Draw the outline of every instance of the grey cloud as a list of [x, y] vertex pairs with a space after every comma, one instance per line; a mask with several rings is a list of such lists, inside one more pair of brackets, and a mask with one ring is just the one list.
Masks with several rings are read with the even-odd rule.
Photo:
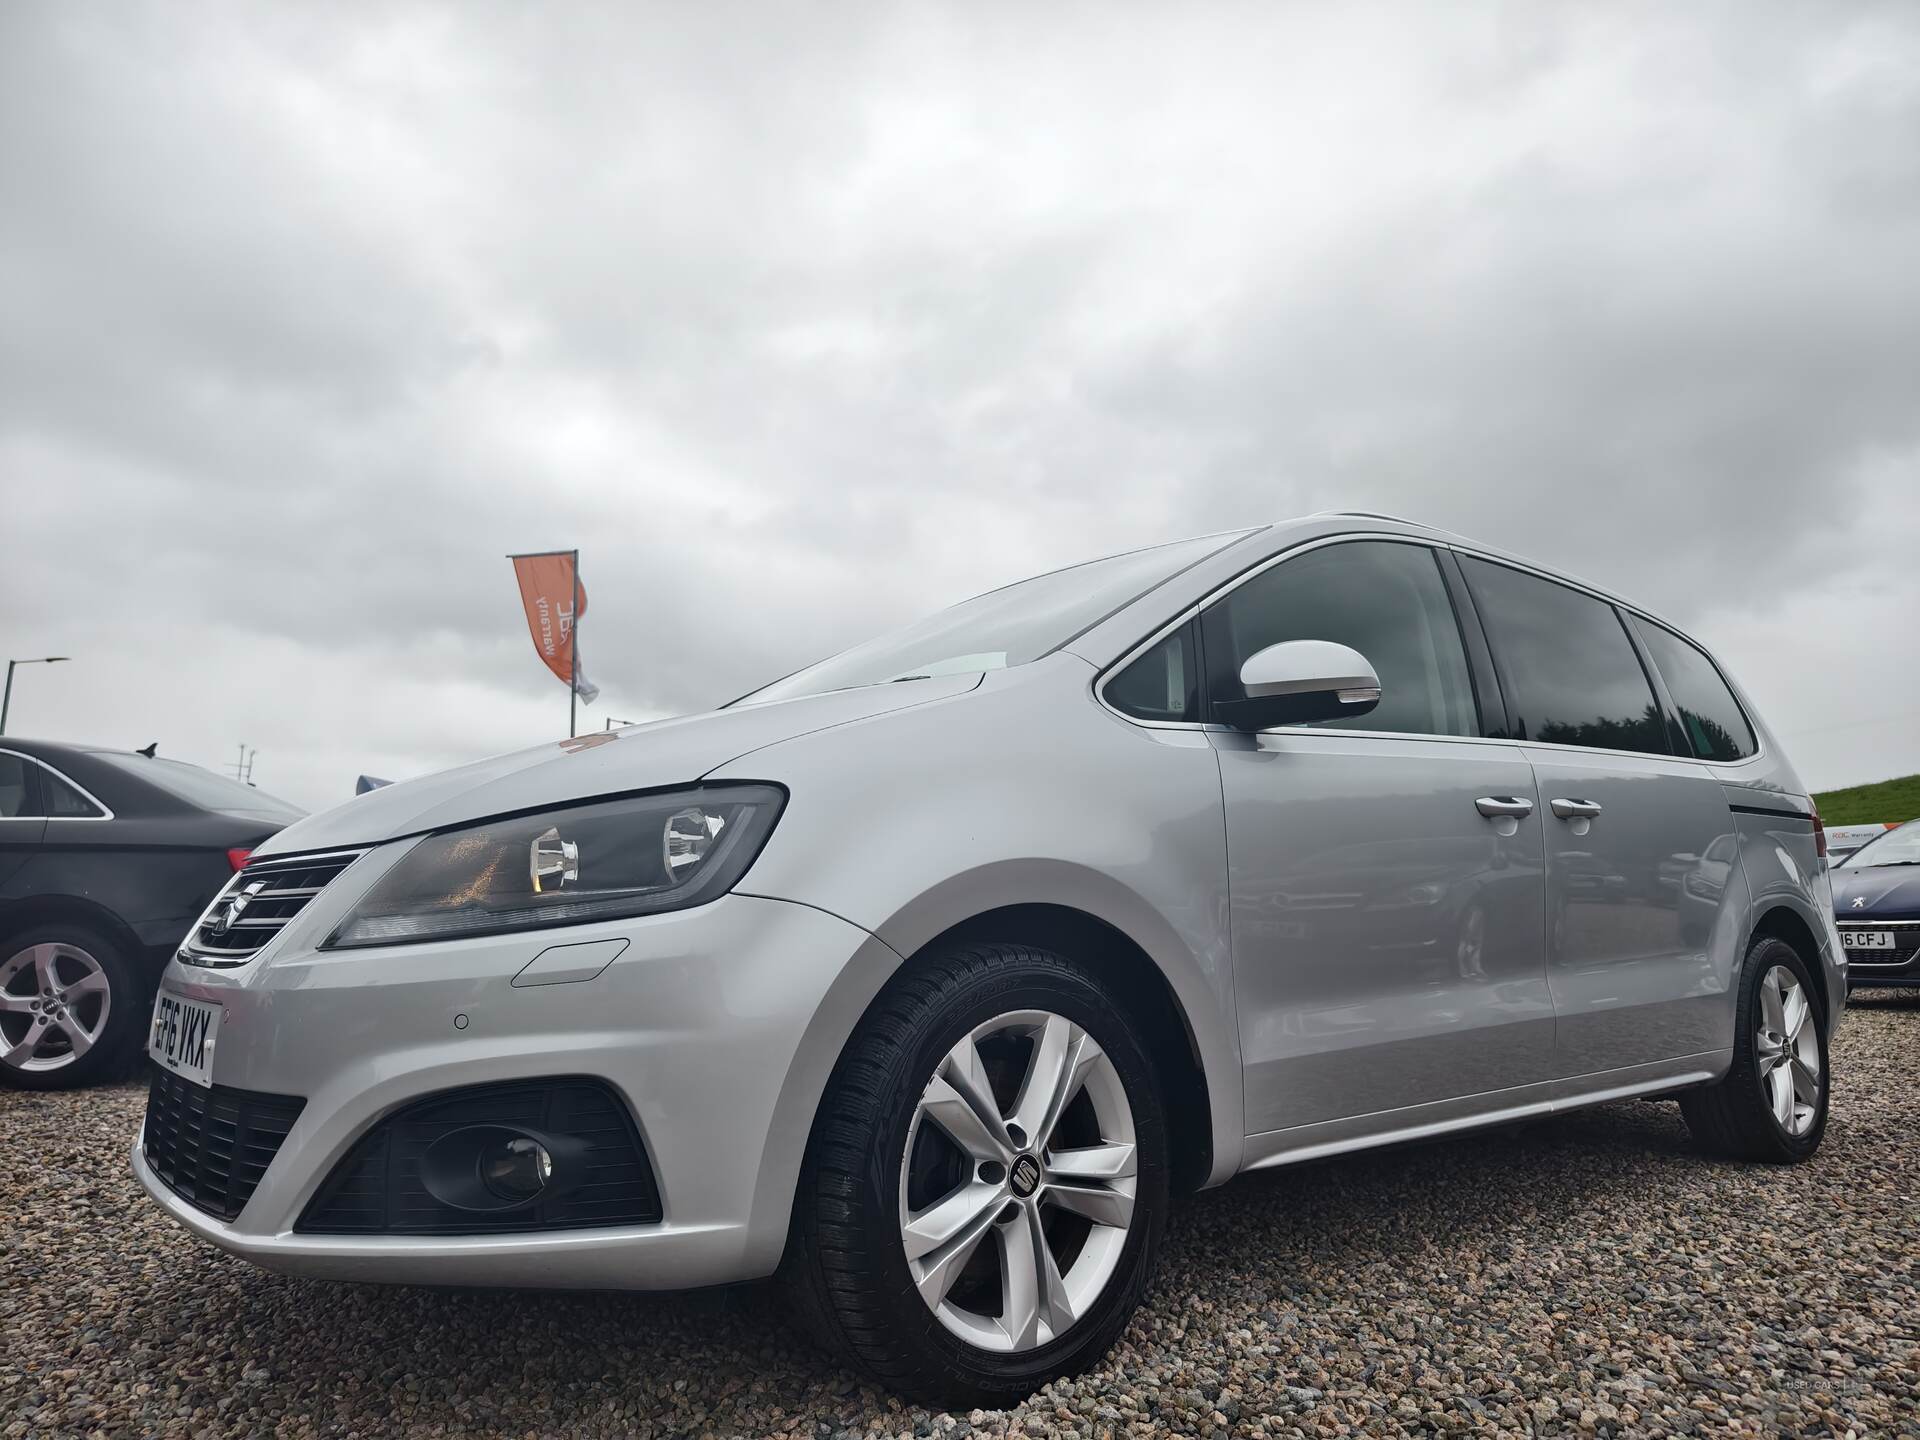
[[[1904, 6], [1545, 9], [996, 8], [71, 6], [10, 5], [0, 20], [0, 648], [87, 652], [22, 693], [28, 728], [170, 747], [212, 761], [243, 737], [272, 754], [293, 797], [318, 804], [364, 768], [424, 768], [549, 735], [566, 702], [526, 644], [504, 552], [579, 543], [592, 600], [584, 653], [614, 715], [698, 708], [923, 610], [1026, 573], [1127, 545], [1333, 505], [1400, 510], [1568, 566], [1720, 635], [1783, 729], [1829, 720], [1806, 678], [1764, 676], [1768, 636], [1792, 626], [1795, 664], [1858, 670], [1876, 644], [1837, 620], [1859, 594], [1909, 612], [1920, 442], [1920, 22]], [[1823, 782], [1920, 767], [1910, 728], [1806, 741], [1804, 769]], [[273, 677], [241, 698], [188, 683], [206, 669]], [[1920, 682], [1896, 682], [1879, 706], [1920, 707]]]

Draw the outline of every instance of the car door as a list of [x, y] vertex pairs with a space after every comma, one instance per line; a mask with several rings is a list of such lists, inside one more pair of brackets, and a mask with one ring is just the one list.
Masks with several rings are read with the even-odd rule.
[[1250, 1136], [1366, 1115], [1391, 1129], [1388, 1112], [1546, 1079], [1553, 1063], [1553, 1013], [1543, 961], [1543, 844], [1531, 769], [1513, 745], [1481, 737], [1474, 678], [1437, 555], [1421, 543], [1368, 539], [1332, 542], [1291, 554], [1248, 579], [1202, 613], [1201, 628], [1210, 696], [1236, 699], [1240, 665], [1257, 650], [1292, 639], [1328, 640], [1351, 646], [1369, 659], [1382, 681], [1382, 701], [1370, 715], [1247, 734], [1216, 728], [1228, 841], [1232, 949]]
[[1570, 1078], [1706, 1052], [1724, 1042], [1725, 948], [1738, 940], [1716, 920], [1726, 899], [1725, 868], [1716, 858], [1731, 852], [1732, 819], [1717, 776], [1688, 752], [1686, 738], [1670, 721], [1625, 614], [1601, 597], [1517, 568], [1462, 554], [1461, 563], [1492, 650], [1513, 730], [1534, 770], [1543, 811], [1548, 883], [1548, 974], [1558, 1021], [1557, 1072]]

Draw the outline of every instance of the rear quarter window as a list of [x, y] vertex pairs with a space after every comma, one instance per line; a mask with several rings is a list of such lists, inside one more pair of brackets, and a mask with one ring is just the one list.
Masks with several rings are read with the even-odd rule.
[[1747, 758], [1757, 752], [1756, 735], [1735, 696], [1711, 659], [1699, 648], [1665, 628], [1635, 616], [1633, 622], [1677, 708], [1692, 754], [1699, 759], [1730, 761]]
[[41, 781], [47, 816], [51, 818], [102, 818], [104, 812], [66, 781], [52, 772], [42, 772]]

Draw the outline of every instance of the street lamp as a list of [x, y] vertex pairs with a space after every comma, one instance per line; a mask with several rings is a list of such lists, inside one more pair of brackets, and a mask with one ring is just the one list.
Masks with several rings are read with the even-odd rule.
[[61, 656], [52, 656], [8, 661], [4, 693], [0, 695], [0, 735], [4, 735], [7, 711], [9, 707], [15, 667], [20, 664], [43, 663], [62, 663], [68, 661], [71, 657]]

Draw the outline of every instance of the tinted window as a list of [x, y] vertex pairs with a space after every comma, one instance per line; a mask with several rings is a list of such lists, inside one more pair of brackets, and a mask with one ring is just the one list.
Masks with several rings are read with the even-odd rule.
[[1109, 703], [1124, 712], [1147, 720], [1176, 721], [1197, 719], [1198, 685], [1188, 626], [1184, 626], [1141, 656], [1107, 684], [1105, 695]]
[[1464, 735], [1478, 733], [1468, 669], [1453, 610], [1434, 554], [1423, 546], [1382, 542], [1352, 542], [1326, 546], [1286, 560], [1246, 582], [1203, 616], [1209, 667], [1218, 677], [1223, 698], [1238, 698], [1237, 674], [1246, 659], [1269, 645], [1312, 638], [1351, 646], [1370, 662], [1381, 680], [1382, 698], [1376, 709], [1362, 716], [1314, 722], [1321, 726], [1413, 733]]
[[1757, 749], [1753, 731], [1726, 682], [1708, 657], [1689, 642], [1660, 627], [1635, 617], [1633, 621], [1672, 697], [1693, 753], [1698, 758], [1726, 761], [1749, 757]]
[[1613, 607], [1591, 596], [1523, 572], [1462, 555], [1461, 560], [1502, 673], [1507, 703], [1518, 739], [1661, 754], [1671, 753], [1660, 712], [1637, 654]]
[[0, 818], [19, 818], [29, 814], [29, 763], [12, 754], [0, 753]]
[[41, 777], [42, 792], [48, 816], [59, 818], [78, 818], [99, 817], [104, 812], [63, 779], [52, 773], [43, 770]]
[[757, 703], [918, 677], [987, 671], [1027, 663], [1059, 647], [1093, 624], [1247, 533], [1243, 531], [1168, 544], [1105, 558], [1022, 581], [970, 599], [909, 626], [847, 650], [756, 691], [736, 703]]

